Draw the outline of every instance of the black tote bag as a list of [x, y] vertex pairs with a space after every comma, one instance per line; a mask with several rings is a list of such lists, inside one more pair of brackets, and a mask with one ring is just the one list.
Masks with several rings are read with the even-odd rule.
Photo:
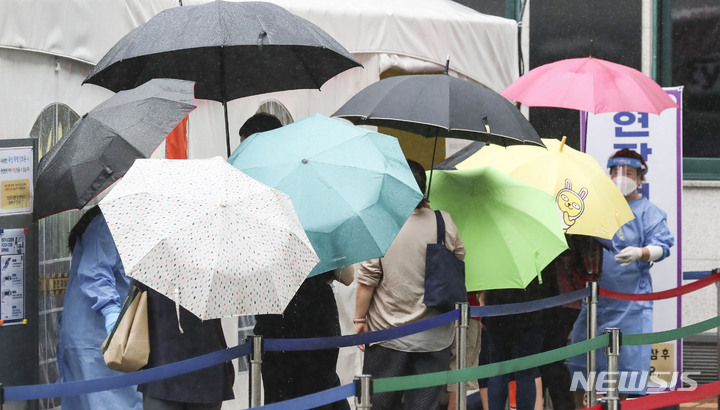
[[444, 313], [455, 309], [455, 303], [468, 303], [465, 283], [465, 263], [458, 259], [453, 252], [448, 249], [445, 244], [445, 225], [440, 211], [435, 211], [437, 223], [437, 243], [427, 244], [426, 256], [424, 305]]

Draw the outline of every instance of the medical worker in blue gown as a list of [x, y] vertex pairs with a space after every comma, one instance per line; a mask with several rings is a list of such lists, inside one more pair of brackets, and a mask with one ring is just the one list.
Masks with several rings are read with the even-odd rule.
[[[628, 201], [635, 218], [622, 226], [622, 237], [618, 231], [613, 238], [609, 249], [604, 249], [602, 273], [599, 286], [612, 291], [628, 293], [644, 294], [653, 292], [650, 270], [653, 263], [669, 256], [671, 248], [674, 244], [674, 237], [668, 228], [665, 213], [638, 192], [648, 168], [642, 156], [631, 149], [622, 149], [614, 154], [608, 161], [611, 177]], [[597, 308], [597, 334], [601, 335], [605, 328], [617, 327], [626, 334], [652, 333], [653, 301], [624, 301], [599, 297]], [[648, 373], [650, 369], [650, 345], [636, 346], [621, 346], [619, 360], [621, 400], [629, 394], [641, 395], [646, 393]], [[583, 302], [582, 310], [573, 328], [572, 344], [586, 339], [586, 306]], [[572, 377], [577, 372], [582, 372], [583, 378], [587, 376], [585, 355], [571, 357], [569, 365]], [[606, 358], [603, 350], [597, 350], [597, 374], [606, 370]], [[576, 405], [581, 405], [583, 390], [576, 393]]]
[[[72, 261], [64, 299], [64, 308], [60, 323], [60, 332], [57, 358], [60, 383], [101, 378], [123, 374], [107, 368], [100, 347], [117, 319], [123, 302], [128, 292], [129, 282], [107, 225], [99, 207], [96, 206], [87, 212], [71, 230], [68, 241], [72, 254]], [[80, 410], [91, 409], [116, 410], [142, 409], [142, 398], [134, 385], [123, 388], [87, 394], [62, 397], [62, 410]]]

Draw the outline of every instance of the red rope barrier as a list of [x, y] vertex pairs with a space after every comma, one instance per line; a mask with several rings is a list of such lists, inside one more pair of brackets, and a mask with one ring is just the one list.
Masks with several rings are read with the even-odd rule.
[[659, 292], [643, 294], [639, 294], [616, 292], [601, 288], [599, 290], [599, 296], [618, 300], [637, 301], [648, 301], [666, 299], [683, 295], [702, 288], [716, 282], [720, 281], [720, 272], [708, 276], [704, 278], [688, 284], [675, 288]]
[[698, 386], [693, 390], [682, 390], [646, 396], [631, 400], [627, 400], [620, 403], [623, 410], [638, 410], [655, 409], [699, 400], [710, 396], [714, 396], [720, 394], [720, 381]]
[[[621, 401], [619, 406], [624, 410], [644, 410], [662, 408], [695, 401], [703, 399], [712, 396], [720, 395], [720, 381], [698, 386], [692, 390], [680, 390], [644, 396], [639, 398]], [[587, 410], [602, 410], [603, 406], [600, 404], [584, 409]]]

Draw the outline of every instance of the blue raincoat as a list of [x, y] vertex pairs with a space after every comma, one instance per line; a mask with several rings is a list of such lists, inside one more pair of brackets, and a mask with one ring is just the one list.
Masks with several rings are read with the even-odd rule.
[[[122, 304], [128, 292], [129, 280], [126, 276], [117, 250], [108, 227], [103, 216], [98, 214], [90, 223], [75, 245], [64, 300], [64, 308], [60, 324], [60, 332], [57, 358], [59, 375], [58, 382], [68, 382], [101, 378], [123, 374], [107, 368], [100, 347], [107, 336], [101, 309], [110, 302]], [[142, 409], [142, 396], [133, 386], [125, 388], [72, 396], [62, 397], [62, 408], [71, 410], [100, 409], [113, 410]]]
[[[663, 251], [660, 261], [668, 256], [675, 240], [667, 225], [666, 213], [643, 197], [628, 202], [636, 218], [622, 226], [622, 239], [617, 232], [610, 245], [611, 249], [604, 249], [602, 273], [599, 285], [603, 288], [618, 292], [644, 294], [653, 292], [650, 271], [652, 263], [639, 260], [625, 267], [615, 260], [615, 255], [627, 246], [643, 247], [650, 245], [660, 246]], [[597, 336], [606, 328], [616, 327], [626, 334], [652, 333], [653, 301], [624, 301], [600, 297], [598, 301], [597, 310]], [[620, 382], [620, 393], [645, 394], [650, 363], [651, 348], [645, 344], [641, 346], [621, 346], [619, 358]], [[582, 309], [573, 329], [572, 344], [586, 339], [586, 306], [583, 301]], [[586, 378], [586, 355], [571, 357], [569, 364], [571, 377], [577, 372], [582, 372]], [[606, 371], [606, 358], [603, 350], [597, 350], [596, 369], [598, 373]], [[602, 387], [598, 381], [598, 390]]]

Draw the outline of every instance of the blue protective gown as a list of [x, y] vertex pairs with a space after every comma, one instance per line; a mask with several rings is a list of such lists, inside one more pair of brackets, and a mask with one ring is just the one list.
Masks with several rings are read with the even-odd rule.
[[[76, 242], [72, 256], [72, 262], [65, 293], [63, 314], [59, 324], [60, 332], [57, 356], [59, 375], [58, 383], [102, 378], [122, 374], [106, 367], [100, 347], [107, 336], [101, 309], [110, 302], [122, 304], [128, 292], [129, 280], [125, 275], [124, 269], [110, 232], [103, 216], [98, 214], [90, 223], [81, 237]], [[110, 410], [142, 409], [142, 397], [134, 386], [124, 388], [62, 398], [62, 408], [70, 410], [99, 409]]]
[[[660, 261], [670, 255], [670, 249], [674, 244], [674, 237], [667, 227], [666, 213], [651, 203], [646, 198], [642, 197], [628, 202], [636, 218], [622, 226], [622, 239], [617, 232], [610, 245], [611, 249], [604, 249], [602, 273], [599, 285], [603, 288], [618, 292], [642, 294], [653, 292], [650, 270], [652, 263], [639, 260], [626, 267], [615, 261], [615, 255], [627, 246], [643, 247], [650, 245], [660, 246], [663, 251]], [[597, 310], [597, 336], [606, 328], [616, 327], [626, 334], [652, 333], [653, 301], [624, 301], [600, 297], [598, 301]], [[647, 377], [650, 367], [651, 348], [644, 344], [643, 346], [621, 346], [619, 359], [620, 381], [620, 393], [645, 394], [647, 386]], [[586, 339], [586, 307], [585, 302], [573, 328], [572, 343], [577, 343]], [[580, 370], [586, 377], [586, 355], [571, 357], [569, 364], [571, 375]], [[598, 373], [606, 370], [606, 358], [603, 350], [597, 350], [596, 369]], [[639, 372], [645, 372], [644, 376]]]

